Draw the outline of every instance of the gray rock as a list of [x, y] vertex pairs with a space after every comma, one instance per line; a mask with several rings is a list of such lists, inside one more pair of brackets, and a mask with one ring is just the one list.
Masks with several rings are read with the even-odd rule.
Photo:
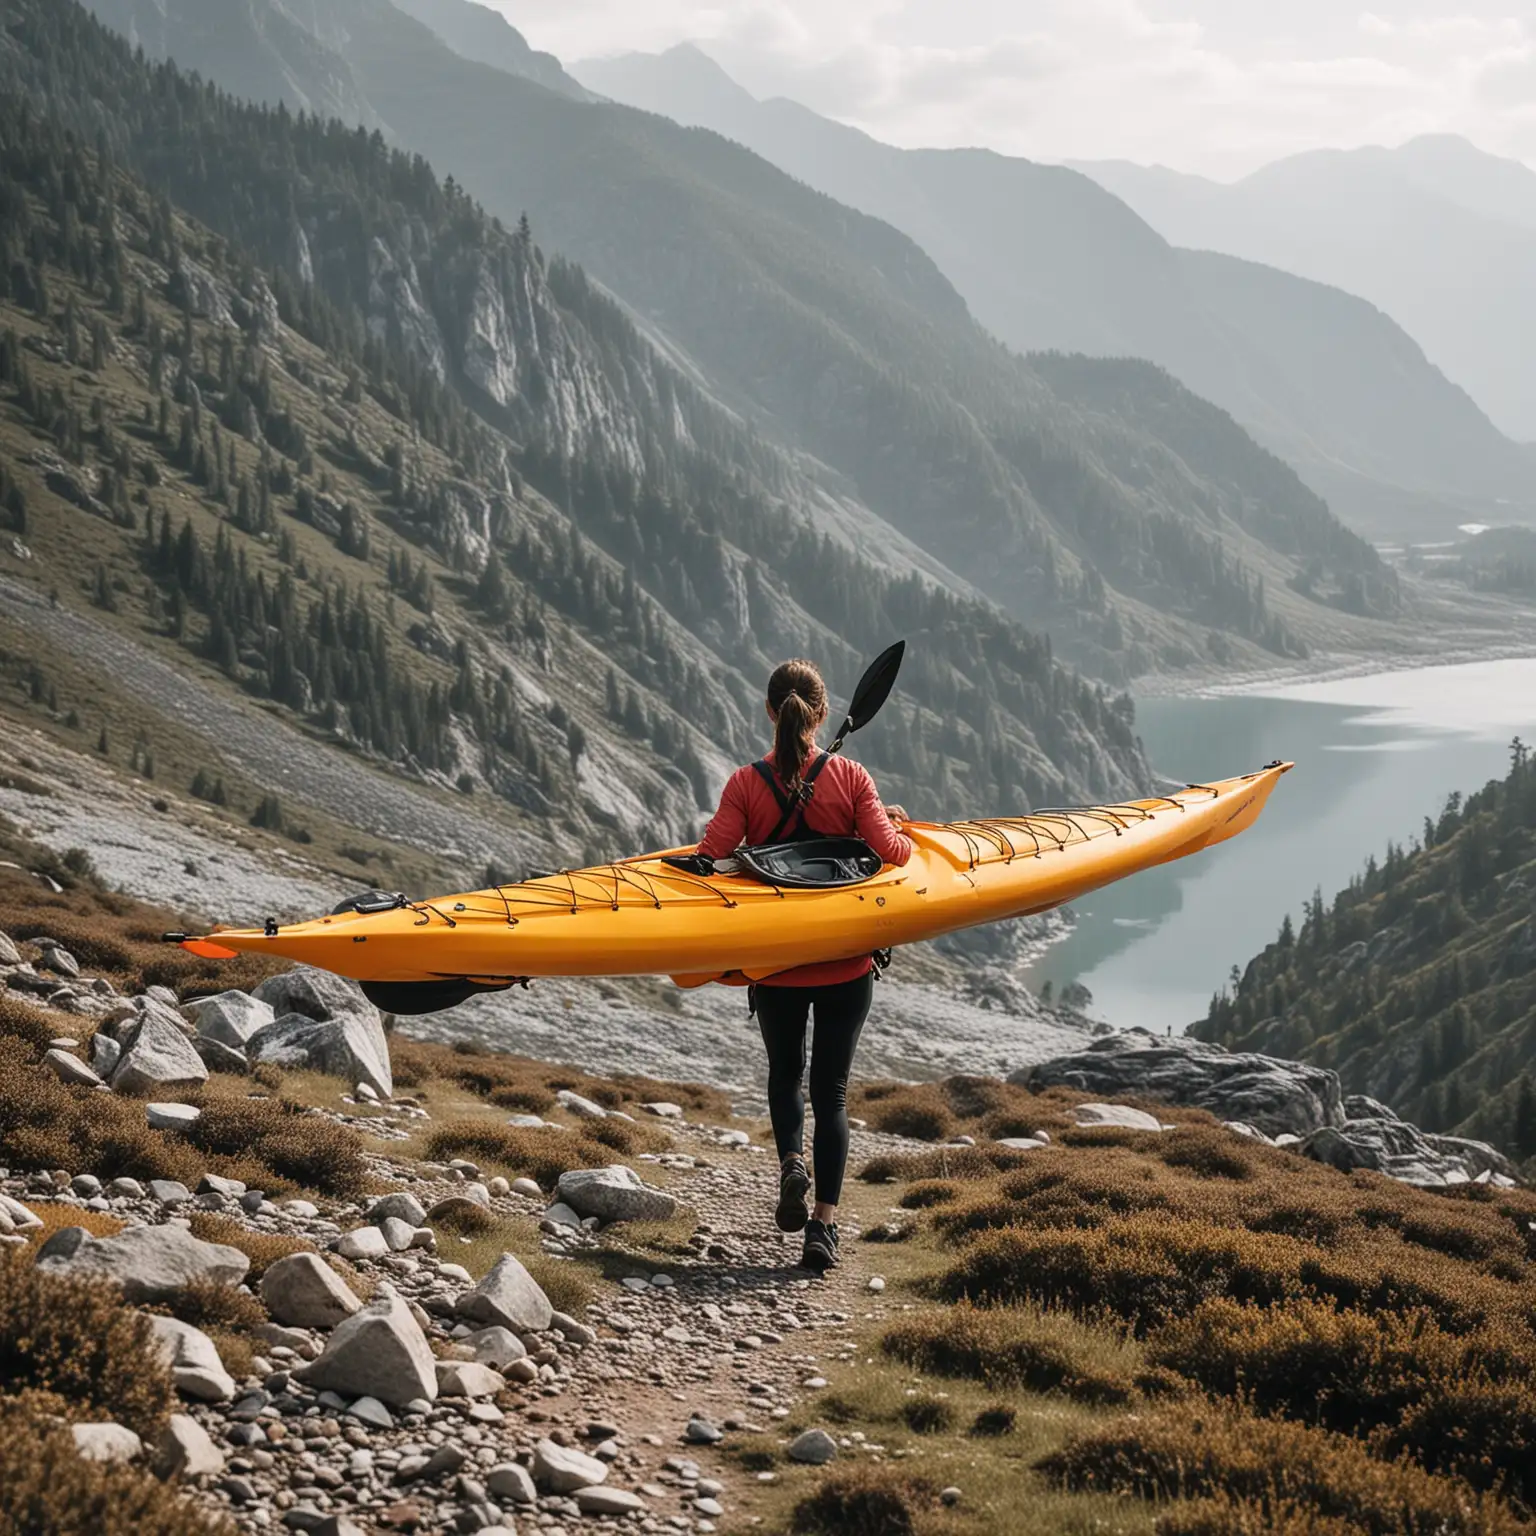
[[520, 1177], [511, 1181], [509, 1192], [538, 1200], [543, 1197], [543, 1192], [537, 1182], [527, 1177]]
[[1342, 1102], [1346, 1120], [1362, 1119], [1367, 1120], [1397, 1120], [1401, 1118], [1390, 1107], [1371, 1097], [1361, 1094], [1347, 1095]]
[[167, 1206], [185, 1203], [192, 1199], [192, 1192], [180, 1181], [156, 1179], [150, 1181], [147, 1190], [148, 1195], [161, 1204]]
[[803, 1432], [793, 1440], [787, 1448], [786, 1453], [791, 1460], [805, 1464], [820, 1466], [832, 1461], [837, 1456], [837, 1446], [835, 1440], [824, 1429], [814, 1428]]
[[375, 1398], [366, 1396], [356, 1399], [347, 1411], [349, 1415], [375, 1428], [390, 1429], [394, 1428], [394, 1421], [388, 1409]]
[[100, 1180], [93, 1175], [87, 1174], [74, 1175], [70, 1182], [70, 1187], [72, 1192], [84, 1199], [90, 1199], [100, 1195], [102, 1188]]
[[495, 1498], [521, 1504], [533, 1504], [537, 1498], [537, 1491], [530, 1473], [518, 1463], [502, 1463], [491, 1468], [485, 1476], [486, 1489]]
[[608, 1112], [603, 1106], [568, 1089], [557, 1092], [557, 1101], [571, 1113], [579, 1118], [603, 1119], [607, 1117]]
[[1451, 1187], [1471, 1182], [1484, 1173], [1512, 1178], [1515, 1170], [1504, 1156], [1485, 1144], [1454, 1137], [1433, 1135], [1395, 1117], [1388, 1119], [1352, 1119], [1340, 1127], [1323, 1127], [1304, 1138], [1295, 1149], [1304, 1155], [1346, 1172], [1365, 1167], [1409, 1184], [1429, 1188]]
[[1017, 1070], [1008, 1081], [1034, 1087], [1064, 1086], [1098, 1094], [1135, 1094], [1157, 1102], [1206, 1109], [1224, 1119], [1240, 1120], [1274, 1136], [1283, 1132], [1303, 1136], [1323, 1126], [1343, 1124], [1345, 1115], [1339, 1079], [1332, 1071], [1255, 1054], [1228, 1052], [1221, 1047], [1187, 1037], [1165, 1037], [1134, 1030], [1098, 1038], [1082, 1050]]
[[110, 1078], [121, 1058], [121, 1047], [117, 1041], [103, 1031], [98, 1031], [91, 1039], [92, 1067], [102, 1079]]
[[684, 1113], [682, 1107], [669, 1101], [657, 1101], [642, 1104], [640, 1107], [647, 1112], [658, 1117], [672, 1119], [681, 1119]]
[[87, 1087], [97, 1087], [102, 1085], [102, 1080], [96, 1071], [67, 1050], [56, 1047], [47, 1050], [42, 1061], [63, 1083]]
[[622, 1164], [601, 1169], [569, 1170], [561, 1174], [557, 1184], [557, 1197], [583, 1217], [595, 1217], [604, 1222], [638, 1220], [664, 1220], [676, 1213], [680, 1204], [672, 1195], [645, 1184], [633, 1170]]
[[0, 1194], [0, 1216], [6, 1219], [14, 1231], [26, 1231], [44, 1226], [42, 1220], [23, 1203], [6, 1194]]
[[578, 1488], [573, 1495], [578, 1507], [584, 1515], [624, 1515], [634, 1512], [644, 1512], [647, 1507], [642, 1499], [635, 1493], [617, 1488], [597, 1487]]
[[505, 1387], [505, 1380], [500, 1374], [486, 1365], [471, 1361], [437, 1360], [436, 1365], [439, 1397], [461, 1397], [473, 1399], [493, 1397]]
[[247, 1187], [243, 1180], [222, 1177], [211, 1173], [205, 1173], [200, 1178], [196, 1189], [197, 1194], [216, 1193], [232, 1200], [238, 1200], [247, 1194]]
[[40, 963], [43, 967], [61, 975], [74, 979], [80, 976], [80, 966], [75, 957], [67, 950], [57, 946], [49, 946], [42, 951]]
[[270, 1003], [238, 990], [230, 990], [212, 997], [197, 999], [183, 1005], [183, 1012], [192, 1019], [200, 1039], [214, 1042], [243, 1055], [249, 1038], [259, 1030], [275, 1021], [275, 1013]]
[[128, 1177], [120, 1177], [112, 1180], [108, 1187], [108, 1193], [115, 1197], [130, 1199], [138, 1199], [143, 1198], [145, 1192], [142, 1186], [138, 1181]]
[[71, 1430], [77, 1452], [83, 1459], [100, 1462], [116, 1463], [132, 1461], [142, 1454], [143, 1448], [140, 1438], [134, 1431], [114, 1422], [73, 1424]]
[[458, 1347], [467, 1351], [474, 1361], [500, 1371], [507, 1365], [526, 1356], [527, 1350], [521, 1339], [509, 1329], [501, 1326], [491, 1326], [471, 1333], [458, 1341]]
[[302, 1328], [332, 1328], [361, 1310], [362, 1304], [336, 1273], [315, 1253], [297, 1253], [278, 1260], [266, 1269], [261, 1279], [261, 1297], [274, 1319], [279, 1323]]
[[570, 1341], [585, 1345], [596, 1343], [598, 1336], [596, 1331], [587, 1325], [568, 1315], [557, 1310], [552, 1314], [551, 1326], [561, 1332]]
[[1006, 1138], [999, 1138], [995, 1144], [1001, 1146], [1016, 1150], [1036, 1150], [1047, 1144], [1032, 1137], [1008, 1137]]
[[82, 1278], [105, 1278], [119, 1283], [128, 1302], [164, 1301], [195, 1281], [239, 1285], [250, 1267], [247, 1256], [231, 1246], [204, 1242], [179, 1225], [132, 1227], [110, 1238], [96, 1238], [79, 1226], [59, 1230], [41, 1246], [35, 1263], [42, 1272]]
[[425, 1210], [415, 1196], [405, 1191], [398, 1191], [382, 1197], [374, 1202], [368, 1209], [366, 1218], [369, 1222], [377, 1224], [390, 1217], [403, 1221], [414, 1229], [422, 1226], [426, 1218]]
[[198, 1421], [186, 1414], [172, 1414], [157, 1444], [152, 1465], [155, 1474], [163, 1479], [174, 1477], [189, 1479], [216, 1475], [224, 1471], [225, 1459]]
[[603, 1483], [609, 1474], [608, 1464], [569, 1447], [561, 1446], [548, 1439], [541, 1439], [534, 1448], [532, 1475], [536, 1486], [554, 1493], [569, 1493]]
[[[262, 982], [252, 997], [273, 1007], [275, 1021], [247, 1037], [246, 1048], [251, 1060], [271, 1060], [290, 1065], [303, 1065], [344, 1079], [351, 1084], [365, 1083], [383, 1098], [392, 1098], [393, 1088], [387, 1041], [378, 1011], [355, 984], [326, 972], [302, 966]], [[310, 1022], [309, 1029], [294, 1021], [297, 1015]]]
[[1079, 1127], [1102, 1126], [1125, 1129], [1159, 1132], [1164, 1128], [1162, 1122], [1149, 1113], [1129, 1106], [1094, 1103], [1085, 1103], [1077, 1106], [1072, 1111]]
[[0, 931], [0, 965], [7, 966], [21, 965], [21, 956], [19, 951], [8, 935]]
[[207, 1402], [224, 1402], [234, 1397], [236, 1384], [225, 1368], [213, 1341], [199, 1329], [171, 1317], [152, 1316], [150, 1322], [155, 1345], [172, 1372], [176, 1387], [183, 1395]]
[[1266, 1144], [1273, 1145], [1272, 1139], [1256, 1128], [1241, 1121], [1223, 1121], [1225, 1128], [1240, 1136]]
[[199, 1036], [192, 1043], [194, 1049], [210, 1072], [216, 1071], [238, 1076], [249, 1073], [249, 1063], [243, 1052], [234, 1049], [218, 1041]]
[[414, 1245], [417, 1229], [396, 1217], [385, 1217], [378, 1225], [377, 1230], [381, 1233], [390, 1252], [398, 1253], [409, 1250]]
[[391, 1250], [384, 1233], [379, 1227], [368, 1225], [343, 1234], [334, 1245], [336, 1250], [341, 1256], [350, 1260], [381, 1258]]
[[546, 1295], [519, 1260], [511, 1253], [503, 1253], [480, 1283], [460, 1297], [456, 1305], [456, 1313], [466, 1321], [502, 1326], [518, 1333], [543, 1331], [551, 1325], [552, 1309]]
[[202, 1111], [198, 1107], [179, 1103], [153, 1102], [146, 1106], [147, 1123], [151, 1129], [180, 1132], [186, 1130], [200, 1118]]
[[542, 1223], [548, 1224], [548, 1227], [581, 1229], [582, 1216], [570, 1206], [562, 1201], [556, 1201], [549, 1206], [543, 1214]]
[[405, 1301], [387, 1292], [336, 1326], [319, 1358], [295, 1372], [306, 1384], [317, 1389], [330, 1389], [348, 1396], [371, 1396], [391, 1406], [402, 1406], [418, 1398], [434, 1402], [438, 1393], [434, 1358], [425, 1337]]
[[187, 1035], [166, 1009], [158, 1005], [156, 1010], [143, 1012], [137, 1025], [131, 1026], [126, 1040], [119, 1036], [123, 1049], [112, 1079], [112, 1086], [115, 1092], [149, 1095], [170, 1086], [192, 1086], [206, 1082], [208, 1071]]
[[[547, 1128], [548, 1123], [538, 1116], [528, 1113], [518, 1113], [508, 1116], [507, 1125], [514, 1128], [531, 1129]], [[516, 1182], [533, 1182], [531, 1181], [514, 1181], [514, 1188]]]
[[715, 1444], [723, 1438], [722, 1431], [706, 1419], [696, 1415], [689, 1419], [684, 1432], [684, 1440], [692, 1444]]

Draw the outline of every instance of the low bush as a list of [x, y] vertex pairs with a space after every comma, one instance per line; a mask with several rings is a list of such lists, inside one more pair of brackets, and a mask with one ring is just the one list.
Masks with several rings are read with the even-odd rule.
[[897, 1203], [902, 1209], [917, 1210], [950, 1203], [961, 1197], [961, 1186], [952, 1180], [924, 1180], [911, 1185], [904, 1190]]
[[47, 1050], [50, 1040], [58, 1035], [58, 1017], [23, 1001], [17, 996], [0, 993], [0, 1037], [9, 1037], [26, 1043], [39, 1052]]
[[657, 1127], [614, 1118], [584, 1122], [581, 1128], [584, 1134], [600, 1144], [627, 1156], [639, 1152], [659, 1152], [672, 1149], [672, 1140], [668, 1134]]
[[236, 1527], [225, 1517], [193, 1504], [156, 1478], [131, 1468], [88, 1461], [78, 1454], [69, 1430], [27, 1402], [0, 1402], [0, 1531], [7, 1536], [108, 1536], [131, 1532], [135, 1536], [236, 1536]]
[[247, 1277], [248, 1284], [258, 1281], [266, 1269], [283, 1258], [296, 1253], [316, 1251], [313, 1244], [302, 1239], [281, 1234], [254, 1231], [232, 1218], [216, 1212], [196, 1211], [190, 1216], [190, 1229], [200, 1240], [234, 1247], [246, 1255], [252, 1265]]
[[493, 1164], [511, 1176], [529, 1176], [547, 1190], [568, 1169], [608, 1166], [619, 1160], [609, 1148], [592, 1140], [580, 1130], [564, 1132], [501, 1126], [470, 1119], [449, 1122], [430, 1131], [424, 1147], [429, 1158], [442, 1161], [461, 1156]]
[[956, 1417], [954, 1407], [945, 1399], [933, 1396], [919, 1395], [907, 1400], [901, 1411], [902, 1420], [913, 1433], [924, 1435], [940, 1433], [952, 1427]]
[[1528, 1530], [1512, 1512], [1450, 1478], [1435, 1476], [1410, 1463], [1380, 1460], [1354, 1439], [1300, 1424], [1254, 1417], [1241, 1411], [1212, 1405], [1193, 1413], [1183, 1406], [1118, 1420], [1078, 1436], [1038, 1464], [1040, 1471], [1074, 1489], [1134, 1494], [1149, 1499], [1230, 1498], [1272, 1512], [1300, 1508], [1339, 1521], [1368, 1536], [1515, 1536]]
[[926, 1480], [886, 1467], [868, 1465], [830, 1472], [793, 1510], [790, 1529], [797, 1536], [915, 1536], [921, 1513], [937, 1504], [935, 1490]]
[[268, 1320], [265, 1308], [254, 1294], [233, 1285], [209, 1281], [193, 1281], [150, 1309], [204, 1330], [226, 1330], [239, 1333], [251, 1331]]
[[156, 1435], [175, 1403], [171, 1378], [154, 1345], [147, 1317], [123, 1305], [113, 1285], [43, 1275], [26, 1256], [0, 1252], [0, 1385], [9, 1394], [30, 1390], [51, 1394], [81, 1419], [113, 1419], [143, 1436]]
[[970, 1428], [970, 1434], [979, 1437], [999, 1437], [1013, 1433], [1017, 1422], [1017, 1410], [1011, 1406], [999, 1403], [988, 1406], [978, 1411]]
[[949, 1180], [980, 1181], [992, 1179], [998, 1172], [1021, 1167], [1037, 1153], [998, 1146], [979, 1145], [972, 1147], [940, 1147], [928, 1152], [909, 1154], [887, 1153], [871, 1158], [856, 1174], [861, 1182], [876, 1184], [940, 1179]]
[[1015, 1308], [987, 1311], [963, 1305], [941, 1311], [918, 1313], [888, 1329], [881, 1343], [885, 1353], [929, 1374], [977, 1381], [991, 1388], [1013, 1388], [1042, 1393], [1058, 1393], [1078, 1401], [1105, 1404], [1124, 1403], [1134, 1395], [1133, 1379], [1141, 1361], [1138, 1346], [1102, 1328], [1094, 1329], [1069, 1316]]
[[1293, 1504], [1269, 1505], [1259, 1501], [1220, 1498], [1179, 1504], [1161, 1516], [1156, 1524], [1156, 1536], [1358, 1536], [1360, 1527], [1351, 1521], [1320, 1514], [1315, 1510]]
[[[268, 1194], [294, 1186], [342, 1197], [354, 1197], [364, 1192], [368, 1172], [362, 1139], [352, 1130], [325, 1116], [275, 1098], [223, 1098], [203, 1095], [201, 1116], [185, 1132], [188, 1142], [207, 1154], [241, 1158], [269, 1172]], [[256, 1187], [264, 1187], [260, 1175], [246, 1181]]]
[[854, 1093], [854, 1111], [876, 1131], [927, 1141], [940, 1141], [953, 1134], [955, 1122], [948, 1100], [940, 1084], [901, 1085], [875, 1082]]

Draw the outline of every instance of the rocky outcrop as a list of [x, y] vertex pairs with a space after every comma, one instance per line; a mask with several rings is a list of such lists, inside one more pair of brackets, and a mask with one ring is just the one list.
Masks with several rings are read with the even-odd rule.
[[1097, 1039], [1080, 1051], [1022, 1068], [1010, 1075], [1009, 1081], [1034, 1088], [1064, 1086], [1098, 1094], [1130, 1094], [1162, 1104], [1205, 1109], [1223, 1119], [1241, 1121], [1273, 1136], [1286, 1133], [1303, 1137], [1323, 1127], [1342, 1125], [1346, 1119], [1339, 1079], [1331, 1070], [1249, 1053], [1229, 1053], [1224, 1048], [1188, 1037], [1159, 1037], [1135, 1029]]
[[644, 1183], [632, 1169], [620, 1165], [600, 1169], [570, 1170], [561, 1174], [557, 1184], [557, 1198], [581, 1217], [594, 1217], [602, 1222], [664, 1220], [676, 1213], [679, 1204], [672, 1195]]
[[201, 1241], [180, 1225], [131, 1227], [114, 1237], [98, 1239], [82, 1227], [62, 1228], [40, 1247], [36, 1262], [38, 1270], [77, 1278], [108, 1279], [120, 1285], [127, 1302], [163, 1302], [194, 1282], [239, 1284], [249, 1270], [249, 1258], [234, 1247]]
[[274, 1021], [253, 1031], [244, 1045], [250, 1061], [316, 1070], [367, 1086], [386, 1099], [394, 1094], [388, 1047], [378, 1011], [352, 983], [325, 972], [299, 967], [263, 982], [252, 996], [273, 1008]]
[[1302, 1140], [1297, 1151], [1346, 1172], [1365, 1167], [1419, 1187], [1440, 1188], [1475, 1182], [1493, 1182], [1508, 1187], [1516, 1182], [1512, 1165], [1503, 1155], [1484, 1143], [1427, 1133], [1404, 1121], [1388, 1110], [1385, 1116], [1352, 1118], [1339, 1127], [1323, 1127]]
[[241, 991], [231, 990], [209, 997], [193, 1000], [183, 1005], [183, 1010], [194, 1023], [199, 1039], [212, 1041], [238, 1052], [243, 1052], [251, 1036], [276, 1019], [271, 1003]]

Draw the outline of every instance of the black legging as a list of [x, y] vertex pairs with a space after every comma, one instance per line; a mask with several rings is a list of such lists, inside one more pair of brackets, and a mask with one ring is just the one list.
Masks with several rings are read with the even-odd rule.
[[805, 1102], [801, 1084], [805, 1072], [807, 1019], [814, 1008], [814, 1038], [810, 1076], [810, 1095], [814, 1117], [814, 1170], [817, 1201], [835, 1205], [839, 1201], [849, 1147], [846, 1091], [858, 1041], [872, 1002], [873, 973], [846, 983], [821, 987], [756, 986], [756, 1013], [769, 1060], [768, 1099], [779, 1159], [803, 1151]]

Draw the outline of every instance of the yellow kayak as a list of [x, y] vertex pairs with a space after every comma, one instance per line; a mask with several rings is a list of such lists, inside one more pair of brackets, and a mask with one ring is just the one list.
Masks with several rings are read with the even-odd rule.
[[715, 981], [743, 984], [801, 965], [850, 958], [998, 920], [1043, 912], [1142, 870], [1184, 857], [1239, 834], [1254, 822], [1289, 763], [1275, 763], [1254, 774], [1123, 804], [1036, 812], [1022, 817], [905, 825], [916, 849], [906, 867], [885, 866], [857, 883], [828, 889], [788, 889], [745, 873], [700, 875], [666, 862], [692, 850], [673, 850], [476, 892], [416, 902], [385, 895], [382, 910], [344, 911], [302, 923], [243, 930], [216, 929], [207, 939], [180, 940], [200, 955], [263, 952], [357, 979], [381, 1006], [400, 1012], [432, 1012], [474, 994], [538, 977], [664, 975], [687, 987]]

